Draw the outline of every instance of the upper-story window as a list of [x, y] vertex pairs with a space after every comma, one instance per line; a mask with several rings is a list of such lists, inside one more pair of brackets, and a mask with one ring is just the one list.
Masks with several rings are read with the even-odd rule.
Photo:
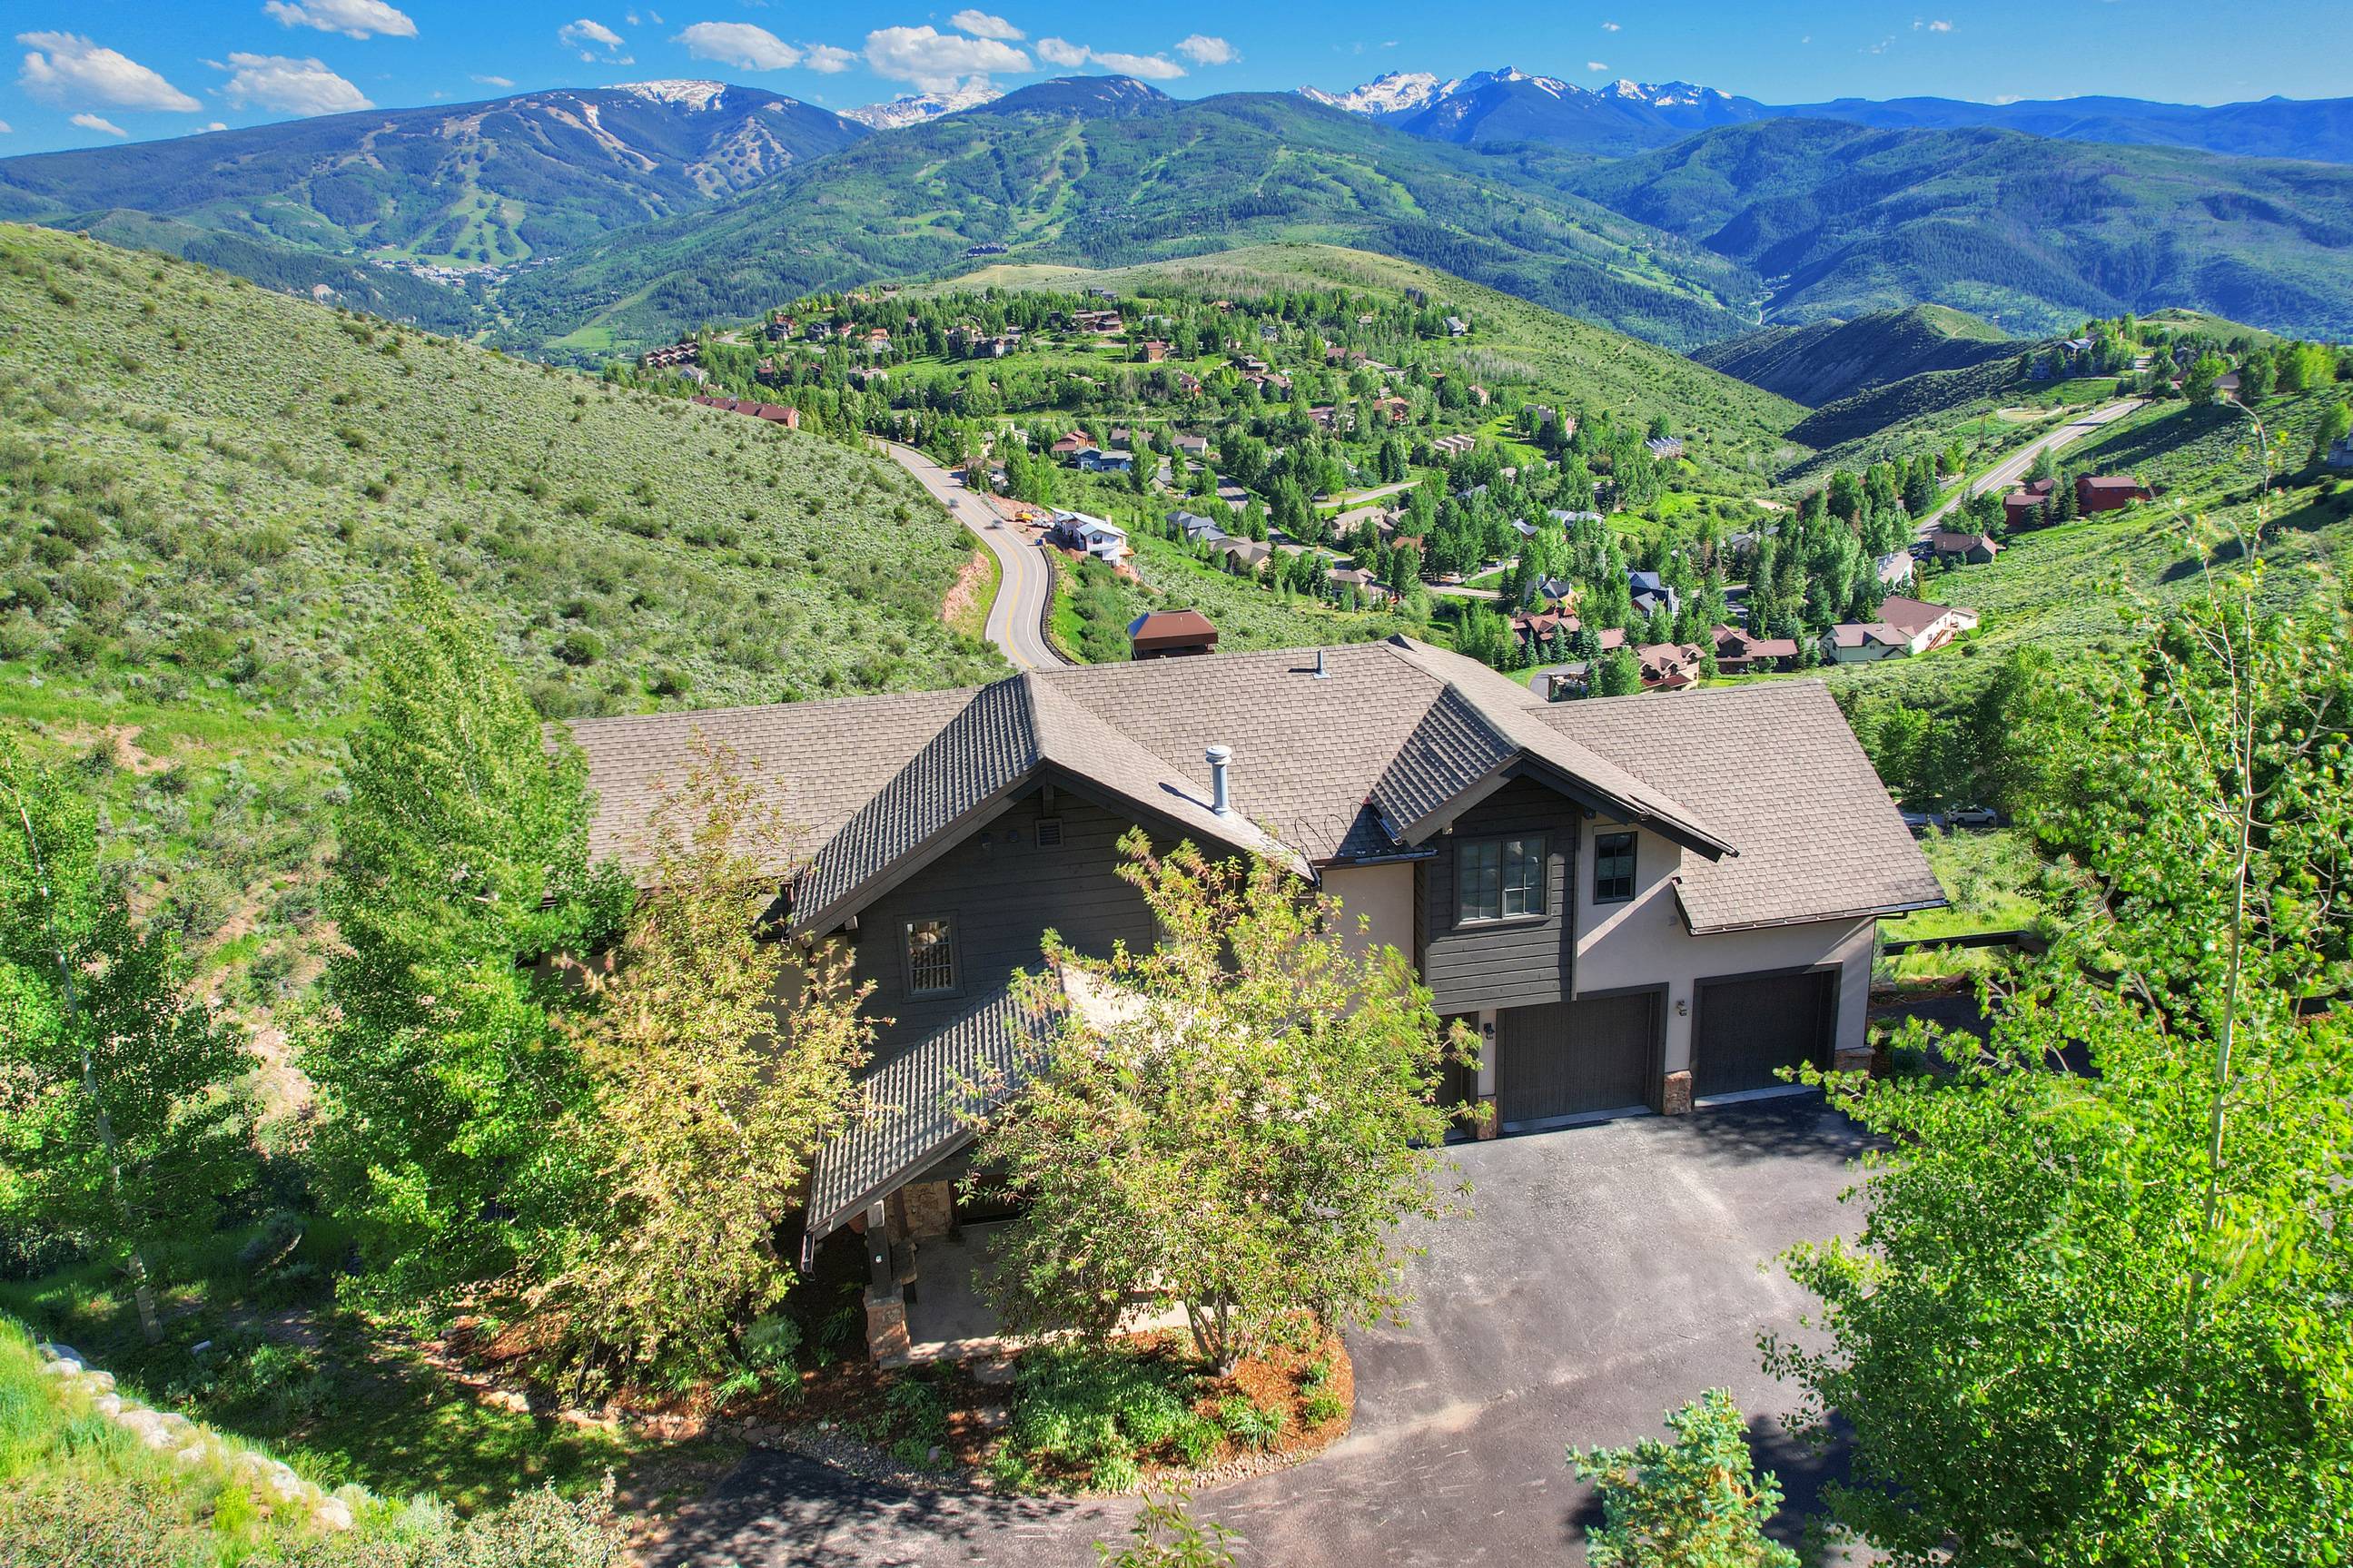
[[912, 996], [941, 995], [955, 992], [957, 986], [952, 920], [946, 916], [912, 919], [903, 923], [908, 994]]
[[1541, 836], [1465, 841], [1458, 850], [1459, 921], [1465, 922], [1544, 915], [1546, 911], [1546, 843]]
[[1636, 836], [1630, 832], [1597, 834], [1594, 843], [1594, 902], [1602, 903], [1630, 900], [1634, 893], [1636, 866]]

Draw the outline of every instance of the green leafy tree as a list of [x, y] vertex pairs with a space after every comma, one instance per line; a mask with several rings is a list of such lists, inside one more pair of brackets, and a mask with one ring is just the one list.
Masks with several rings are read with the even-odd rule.
[[1579, 1479], [1598, 1483], [1605, 1523], [1588, 1532], [1588, 1559], [1594, 1568], [1798, 1568], [1799, 1555], [1765, 1536], [1764, 1527], [1781, 1505], [1781, 1490], [1773, 1473], [1756, 1474], [1744, 1420], [1728, 1390], [1714, 1389], [1664, 1418], [1673, 1441], [1646, 1437], [1629, 1448], [1568, 1450], [1569, 1461]]
[[2316, 429], [2309, 461], [2316, 467], [2325, 462], [2331, 447], [2353, 433], [2353, 408], [2339, 401], [2328, 408], [2323, 415]]
[[565, 989], [518, 962], [535, 955], [586, 951], [615, 930], [632, 896], [618, 873], [587, 865], [586, 763], [567, 742], [554, 745], [481, 625], [460, 611], [421, 563], [410, 575], [376, 658], [373, 688], [350, 741], [349, 800], [338, 816], [339, 851], [325, 900], [343, 944], [322, 976], [330, 1014], [302, 1051], [302, 1066], [322, 1092], [326, 1182], [376, 1273], [362, 1289], [398, 1301], [492, 1275], [537, 1252], [565, 1226], [584, 1173], [563, 1130], [585, 1103], [586, 1079], [555, 1017]]
[[775, 1245], [779, 1223], [801, 1199], [815, 1150], [850, 1117], [856, 1069], [871, 1055], [872, 1026], [859, 1011], [870, 989], [850, 984], [846, 956], [825, 950], [807, 955], [791, 974], [787, 944], [763, 939], [757, 917], [772, 900], [787, 844], [781, 825], [759, 805], [731, 752], [699, 744], [688, 775], [657, 805], [651, 826], [653, 883], [622, 944], [581, 970], [595, 1006], [573, 1030], [593, 1089], [593, 1117], [583, 1135], [601, 1152], [600, 1200], [581, 1218], [582, 1243], [542, 1298], [560, 1316], [574, 1362], [585, 1373], [706, 1375], [728, 1363], [738, 1328], [777, 1303], [795, 1276]]
[[1630, 649], [1622, 646], [1601, 654], [1593, 685], [1596, 695], [1609, 697], [1635, 695], [1641, 689], [1640, 666]]
[[[1009, 1323], [1020, 1332], [1067, 1326], [1100, 1341], [1137, 1301], [1182, 1307], [1201, 1355], [1222, 1371], [1299, 1311], [1334, 1328], [1396, 1317], [1402, 1310], [1394, 1227], [1408, 1215], [1436, 1216], [1443, 1206], [1431, 1184], [1451, 1109], [1437, 1103], [1444, 1064], [1468, 1052], [1466, 1037], [1442, 1036], [1427, 992], [1396, 949], [1360, 952], [1335, 901], [1266, 859], [1213, 864], [1188, 844], [1158, 855], [1137, 831], [1124, 840], [1122, 876], [1143, 892], [1163, 936], [1152, 950], [1090, 960], [1048, 934], [1046, 958], [1082, 994], [1111, 999], [1107, 1006], [1071, 1005], [1036, 1051], [1024, 1083], [994, 1112], [966, 1114], [979, 1132], [979, 1156], [1028, 1205], [1002, 1238], [992, 1289]], [[1035, 1006], [1053, 1000], [1052, 982], [1032, 978], [1023, 987]]]
[[2212, 399], [2221, 377], [2231, 370], [2228, 362], [2210, 351], [2201, 353], [2194, 360], [2184, 377], [2183, 393], [2186, 399], [2194, 403], [2202, 403]]
[[247, 1101], [235, 1082], [249, 1064], [237, 1040], [191, 992], [192, 973], [172, 931], [134, 920], [121, 881], [101, 867], [93, 806], [54, 771], [37, 765], [5, 735], [0, 739], [0, 1217], [28, 1234], [69, 1232], [93, 1237], [131, 1282], [143, 1332], [152, 1344], [162, 1335], [154, 1294], [167, 1245], [206, 1234], [248, 1181]]
[[2038, 721], [2037, 741], [2059, 768], [2031, 825], [2080, 868], [2083, 899], [2060, 942], [1997, 994], [1984, 1049], [1963, 1044], [1947, 1081], [1831, 1079], [1853, 1115], [1889, 1142], [1860, 1192], [1869, 1214], [1857, 1240], [1798, 1247], [1787, 1261], [1821, 1303], [1820, 1345], [1771, 1344], [1767, 1363], [1853, 1430], [1852, 1477], [1826, 1494], [1835, 1516], [1902, 1564], [2175, 1565], [2345, 1562], [2353, 1552], [2353, 1348], [2342, 1314], [2353, 1289], [2353, 1237], [2339, 1221], [2353, 1167], [2353, 1031], [2342, 1012], [2308, 1005], [2345, 989], [2348, 915], [2341, 902], [2353, 803], [2344, 787], [2353, 701], [2338, 616], [2297, 620], [2265, 610], [2253, 571], [2166, 623], [2132, 667], [2074, 675], [2074, 698]]

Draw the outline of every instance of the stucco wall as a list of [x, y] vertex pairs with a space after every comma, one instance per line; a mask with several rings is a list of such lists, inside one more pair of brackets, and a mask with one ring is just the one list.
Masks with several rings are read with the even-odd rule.
[[1576, 977], [1579, 994], [1664, 982], [1669, 987], [1665, 1018], [1664, 1070], [1672, 1074], [1692, 1064], [1692, 1002], [1697, 982], [1716, 977], [1834, 963], [1841, 968], [1836, 1049], [1858, 1048], [1864, 1043], [1874, 920], [1831, 921], [1704, 936], [1693, 936], [1683, 927], [1672, 880], [1681, 868], [1683, 851], [1673, 842], [1637, 828], [1635, 893], [1630, 901], [1596, 905], [1592, 898], [1593, 836], [1626, 830], [1623, 824], [1598, 820], [1583, 825], [1577, 859]]
[[[1324, 875], [1324, 889], [1342, 900], [1345, 930], [1351, 948], [1361, 952], [1384, 944], [1396, 947], [1410, 960], [1413, 956], [1415, 879], [1413, 864], [1403, 861], [1382, 865], [1329, 868]], [[1359, 934], [1356, 924], [1358, 915], [1369, 918], [1370, 930]]]

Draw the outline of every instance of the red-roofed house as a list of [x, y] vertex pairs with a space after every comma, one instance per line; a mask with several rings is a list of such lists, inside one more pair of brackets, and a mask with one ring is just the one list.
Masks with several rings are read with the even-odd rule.
[[2147, 501], [2154, 499], [2152, 490], [2136, 478], [2129, 476], [2086, 476], [2076, 479], [2075, 490], [2080, 512], [2085, 516], [2126, 507], [2135, 501]]

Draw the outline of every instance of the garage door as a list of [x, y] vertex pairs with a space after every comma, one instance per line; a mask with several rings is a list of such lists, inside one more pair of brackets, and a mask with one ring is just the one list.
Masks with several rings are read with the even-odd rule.
[[1644, 1105], [1651, 1099], [1657, 1030], [1657, 997], [1654, 992], [1500, 1011], [1497, 1016], [1496, 1083], [1499, 1119], [1507, 1126], [1537, 1123], [1559, 1117]]
[[1835, 972], [1702, 982], [1698, 988], [1697, 1036], [1694, 1044], [1694, 1092], [1701, 1097], [1780, 1087], [1776, 1069], [1805, 1064], [1827, 1065], [1835, 1025]]

